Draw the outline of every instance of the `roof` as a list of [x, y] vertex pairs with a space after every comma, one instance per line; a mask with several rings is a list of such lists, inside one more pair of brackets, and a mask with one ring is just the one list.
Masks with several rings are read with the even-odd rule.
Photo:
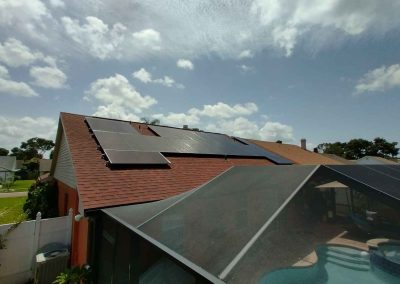
[[326, 153], [322, 154], [322, 155], [334, 160], [338, 161], [341, 164], [345, 164], [343, 165], [350, 164], [348, 165], [352, 164], [355, 164], [355, 161], [353, 160], [349, 160], [334, 154], [324, 154]]
[[338, 161], [325, 156], [321, 154], [312, 152], [305, 150], [300, 147], [296, 145], [279, 143], [263, 141], [255, 140], [250, 140], [250, 141], [267, 150], [273, 152], [290, 160], [297, 164], [307, 165], [330, 164], [343, 164]]
[[398, 165], [398, 163], [394, 161], [380, 157], [374, 156], [366, 156], [364, 157], [359, 159], [354, 162], [357, 164], [389, 164]]
[[[226, 157], [181, 155], [164, 154], [170, 162], [169, 167], [151, 167], [113, 168], [107, 167], [101, 153], [97, 148], [97, 144], [85, 122], [85, 116], [67, 113], [61, 113], [60, 118], [61, 123], [69, 149], [75, 173], [80, 200], [83, 209], [94, 209], [127, 204], [132, 204], [160, 200], [188, 191], [201, 185], [235, 165], [272, 165], [273, 163], [264, 158]], [[153, 135], [146, 124], [132, 122], [132, 126], [145, 135]], [[56, 141], [56, 150], [60, 142]]]
[[50, 172], [52, 161], [52, 159], [40, 159], [39, 162], [39, 172]]
[[14, 156], [0, 156], [0, 171], [16, 171], [16, 157]]

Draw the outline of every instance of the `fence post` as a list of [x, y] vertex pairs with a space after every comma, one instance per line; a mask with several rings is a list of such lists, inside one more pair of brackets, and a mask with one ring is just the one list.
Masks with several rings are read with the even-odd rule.
[[40, 235], [41, 223], [41, 212], [38, 212], [36, 216], [34, 232], [33, 245], [33, 255], [37, 255], [36, 254], [39, 248]]
[[74, 209], [70, 208], [68, 214], [67, 228], [66, 233], [66, 242], [69, 247], [71, 247], [72, 232], [73, 218], [73, 210]]

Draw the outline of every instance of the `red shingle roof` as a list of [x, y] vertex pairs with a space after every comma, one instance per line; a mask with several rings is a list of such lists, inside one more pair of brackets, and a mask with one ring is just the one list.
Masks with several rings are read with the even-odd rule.
[[[187, 156], [166, 156], [171, 163], [170, 168], [145, 168], [123, 169], [112, 169], [106, 166], [105, 160], [102, 159], [96, 143], [92, 137], [84, 120], [86, 116], [65, 113], [61, 113], [60, 117], [69, 147], [76, 175], [77, 185], [83, 209], [90, 209], [145, 202], [163, 199], [195, 188], [235, 165], [271, 165], [272, 163], [266, 159], [256, 158], [234, 158]], [[142, 130], [146, 133], [146, 127]]]

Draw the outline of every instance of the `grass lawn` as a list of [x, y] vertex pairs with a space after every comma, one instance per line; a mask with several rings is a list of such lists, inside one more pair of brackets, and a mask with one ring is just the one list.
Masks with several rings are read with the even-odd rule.
[[[16, 180], [11, 186], [9, 190], [9, 192], [23, 192], [28, 190], [31, 185], [36, 181], [34, 180]], [[6, 188], [5, 190], [4, 186], [1, 190], [0, 188], [0, 192], [6, 192]]]
[[27, 197], [12, 197], [10, 198], [0, 198], [0, 224], [5, 224], [12, 223], [19, 220], [24, 213], [22, 208], [25, 202], [26, 198]]

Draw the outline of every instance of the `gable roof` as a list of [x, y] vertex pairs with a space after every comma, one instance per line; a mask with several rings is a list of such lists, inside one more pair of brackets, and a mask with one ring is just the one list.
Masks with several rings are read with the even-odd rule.
[[[195, 188], [235, 165], [270, 165], [274, 164], [265, 158], [227, 157], [182, 155], [164, 154], [170, 162], [169, 167], [132, 167], [114, 168], [106, 166], [106, 161], [102, 158], [102, 154], [98, 149], [98, 145], [90, 132], [85, 120], [85, 116], [67, 113], [60, 113], [60, 124], [69, 148], [76, 177], [77, 187], [83, 209], [93, 209], [160, 200]], [[131, 123], [134, 128], [144, 135], [154, 135], [149, 130], [146, 124], [138, 123]], [[57, 155], [57, 149], [59, 143], [58, 139], [56, 145], [55, 155]]]
[[0, 156], [0, 171], [16, 171], [16, 157], [14, 156]]
[[331, 158], [326, 157], [321, 154], [312, 152], [305, 150], [300, 147], [296, 145], [271, 142], [255, 140], [249, 140], [252, 142], [265, 149], [280, 155], [292, 161], [297, 164], [307, 165], [330, 164], [343, 164]]

